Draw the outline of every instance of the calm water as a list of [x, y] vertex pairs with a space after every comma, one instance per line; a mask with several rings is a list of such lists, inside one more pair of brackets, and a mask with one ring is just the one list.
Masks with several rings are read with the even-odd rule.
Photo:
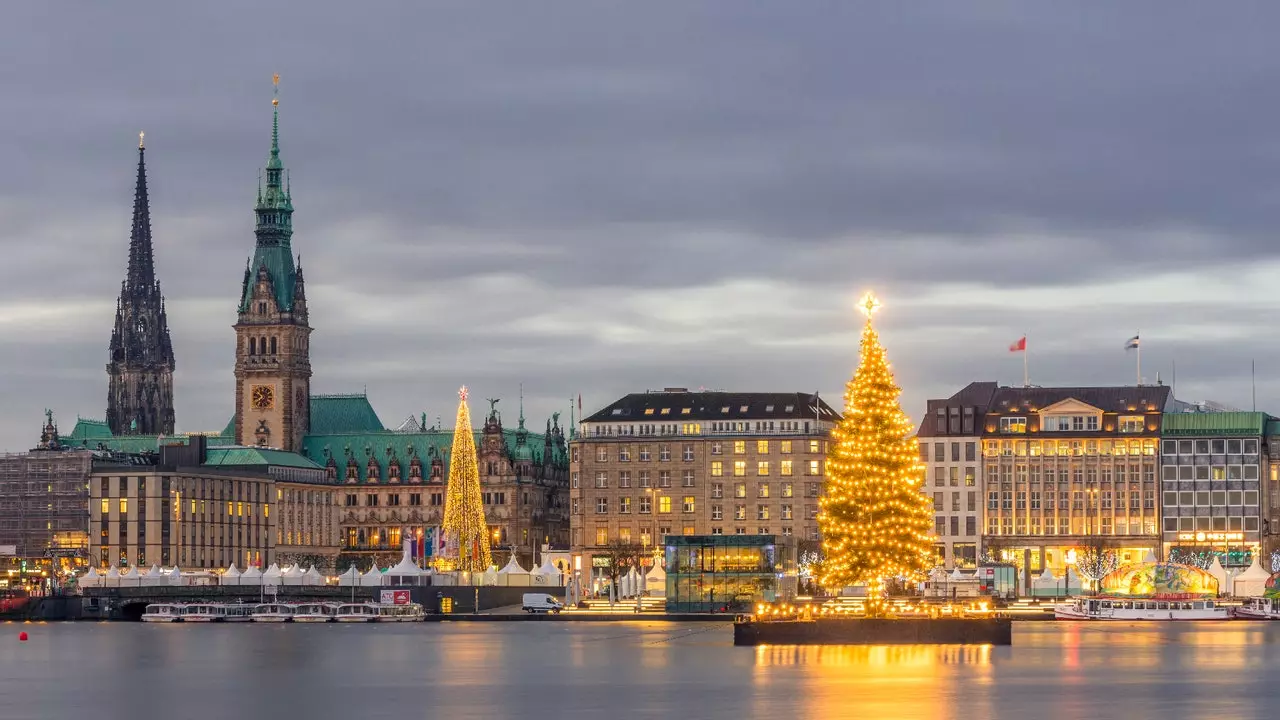
[[[0, 717], [10, 720], [33, 718], [225, 719], [230, 718], [532, 718], [536, 719], [654, 717], [790, 720], [794, 718], [1263, 718], [1280, 703], [1280, 623], [1227, 622], [1157, 626], [1020, 623], [1012, 648], [909, 647], [733, 648], [730, 626], [701, 624], [473, 623], [370, 626], [67, 624], [0, 624]], [[16, 634], [25, 628], [32, 639], [19, 644]]]

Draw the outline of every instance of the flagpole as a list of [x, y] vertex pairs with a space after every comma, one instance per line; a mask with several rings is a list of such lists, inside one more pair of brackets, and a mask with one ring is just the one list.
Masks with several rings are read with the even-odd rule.
[[1141, 366], [1141, 352], [1140, 331], [1134, 335], [1138, 340], [1136, 347], [1136, 356], [1137, 370], [1136, 368], [1137, 380], [1136, 385], [1140, 386], [1142, 385]]
[[1024, 342], [1023, 352], [1024, 364], [1024, 388], [1029, 386], [1028, 359], [1028, 350], [1026, 344], [1026, 334], [1024, 333], [1023, 343]]

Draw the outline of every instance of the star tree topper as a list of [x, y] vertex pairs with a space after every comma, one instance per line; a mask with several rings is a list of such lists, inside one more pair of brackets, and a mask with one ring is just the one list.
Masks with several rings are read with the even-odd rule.
[[468, 388], [465, 385], [460, 388], [459, 392], [459, 396], [461, 400], [465, 402], [468, 398], [469, 392]]
[[869, 320], [882, 305], [873, 292], [868, 291], [863, 297], [859, 303], [859, 307]]

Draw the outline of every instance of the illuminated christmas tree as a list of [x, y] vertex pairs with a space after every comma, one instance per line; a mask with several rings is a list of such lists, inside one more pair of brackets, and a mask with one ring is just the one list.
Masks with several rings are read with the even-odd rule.
[[846, 389], [844, 418], [832, 431], [827, 451], [825, 493], [818, 518], [823, 540], [824, 557], [817, 572], [820, 586], [835, 591], [854, 584], [866, 584], [868, 615], [882, 614], [884, 580], [895, 577], [920, 578], [933, 563], [932, 503], [921, 491], [925, 476], [916, 441], [911, 437], [913, 426], [899, 405], [900, 388], [896, 385], [885, 351], [872, 324], [872, 315], [880, 304], [870, 292], [861, 302], [868, 319], [862, 333], [860, 364]]
[[460, 398], [449, 466], [447, 493], [442, 528], [447, 538], [445, 561], [455, 569], [473, 572], [484, 572], [491, 563], [488, 528], [485, 519], [478, 469], [477, 454], [467, 401], [468, 391], [464, 385], [459, 392]]

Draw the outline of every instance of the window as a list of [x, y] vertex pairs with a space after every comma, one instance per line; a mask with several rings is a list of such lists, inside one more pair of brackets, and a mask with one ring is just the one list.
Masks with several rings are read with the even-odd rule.
[[939, 516], [935, 518], [935, 535], [940, 536], [945, 535], [945, 529], [946, 529], [944, 517]]
[[596, 532], [596, 546], [606, 546], [608, 543], [608, 526], [598, 526]]
[[945, 486], [946, 482], [946, 468], [939, 466], [934, 468], [934, 485], [940, 487]]
[[817, 453], [821, 452], [821, 448], [819, 440], [809, 440], [809, 453]]
[[646, 470], [641, 470], [638, 474], [638, 487], [643, 488], [647, 488], [651, 487], [650, 476], [650, 471]]
[[602, 445], [602, 446], [597, 447], [596, 457], [597, 455], [597, 462], [606, 462], [608, 458], [608, 451], [607, 447]]
[[1119, 432], [1124, 433], [1140, 433], [1144, 431], [1144, 420], [1142, 416], [1121, 416], [1119, 419]]
[[[976, 475], [975, 468], [970, 466], [971, 467], [965, 467], [965, 473], [964, 484], [968, 487], [973, 487], [976, 483]], [[1035, 470], [1039, 469], [1037, 466]]]
[[946, 458], [946, 444], [943, 442], [937, 442], [933, 444], [935, 449], [934, 456], [934, 462], [944, 462]]
[[599, 489], [608, 488], [608, 475], [607, 471], [600, 471], [596, 473], [595, 487]]
[[780, 454], [792, 454], [792, 440], [784, 440], [780, 442]]
[[694, 449], [693, 445], [687, 444], [683, 446], [682, 455], [682, 459], [687, 462], [694, 460]]
[[682, 513], [695, 513], [695, 496], [684, 496], [682, 503]]
[[723, 465], [722, 461], [713, 461], [711, 464], [711, 468], [710, 472], [711, 476], [716, 477], [721, 477], [723, 474]]
[[929, 462], [929, 453], [928, 455], [929, 443], [926, 441], [920, 441], [919, 446], [919, 453], [921, 462]]
[[746, 520], [746, 504], [736, 504], [735, 507], [735, 511], [734, 520]]
[[944, 507], [943, 493], [935, 492], [933, 495], [933, 507], [935, 511], [942, 511]]
[[662, 445], [659, 449], [659, 462], [665, 462], [670, 461], [670, 447], [666, 445]]
[[721, 505], [711, 505], [711, 519], [714, 521], [719, 521], [723, 520], [723, 509]]
[[122, 517], [128, 514], [128, 498], [119, 498], [119, 512]]
[[973, 516], [965, 517], [965, 536], [973, 537], [976, 533], [977, 518]]
[[672, 501], [670, 496], [663, 495], [659, 499], [659, 513], [664, 514], [669, 514], [671, 510]]
[[639, 511], [640, 514], [647, 514], [651, 513], [651, 498], [647, 495], [643, 495], [638, 499]]
[[809, 460], [809, 475], [814, 476], [821, 475], [819, 463], [821, 461], [815, 460]]
[[671, 487], [671, 471], [667, 470], [659, 471], [659, 487], [663, 488], [667, 488]]
[[687, 488], [694, 487], [695, 483], [695, 477], [694, 470], [690, 469], [682, 471], [682, 486]]
[[619, 514], [630, 514], [631, 510], [632, 498], [628, 497], [619, 498]]
[[734, 461], [734, 476], [741, 477], [745, 476], [745, 468], [746, 464], [745, 461]]
[[780, 468], [779, 475], [788, 477], [793, 475], [793, 465], [791, 460], [780, 460]]
[[711, 498], [723, 498], [723, 483], [712, 483], [711, 490]]
[[965, 461], [972, 462], [976, 460], [976, 450], [977, 442], [965, 442]]
[[735, 483], [735, 497], [742, 498], [746, 497], [746, 483]]
[[759, 483], [758, 486], [757, 498], [766, 498], [770, 497], [769, 484], [767, 483]]
[[769, 507], [766, 505], [757, 505], [757, 520], [768, 520], [770, 512], [769, 511]]
[[769, 453], [769, 440], [758, 440], [756, 444], [756, 450], [757, 454], [766, 455]]
[[770, 476], [770, 461], [758, 461], [757, 466], [757, 476]]
[[631, 488], [631, 471], [619, 471], [619, 481], [618, 488]]
[[1000, 433], [1025, 434], [1027, 429], [1027, 419], [1024, 417], [1005, 417], [1000, 419]]
[[721, 442], [712, 442], [711, 447], [710, 454], [714, 455], [718, 455], [722, 454]]
[[745, 450], [746, 442], [743, 440], [734, 441], [734, 454], [745, 454]]
[[640, 446], [638, 454], [638, 460], [642, 462], [648, 462], [650, 459], [650, 451], [648, 446]]
[[101, 513], [104, 519], [109, 515], [109, 498], [101, 498]]
[[781, 497], [786, 498], [793, 497], [793, 484], [789, 482], [781, 483]]
[[629, 446], [621, 446], [618, 451], [618, 460], [621, 462], [629, 462], [631, 459], [631, 452]]

